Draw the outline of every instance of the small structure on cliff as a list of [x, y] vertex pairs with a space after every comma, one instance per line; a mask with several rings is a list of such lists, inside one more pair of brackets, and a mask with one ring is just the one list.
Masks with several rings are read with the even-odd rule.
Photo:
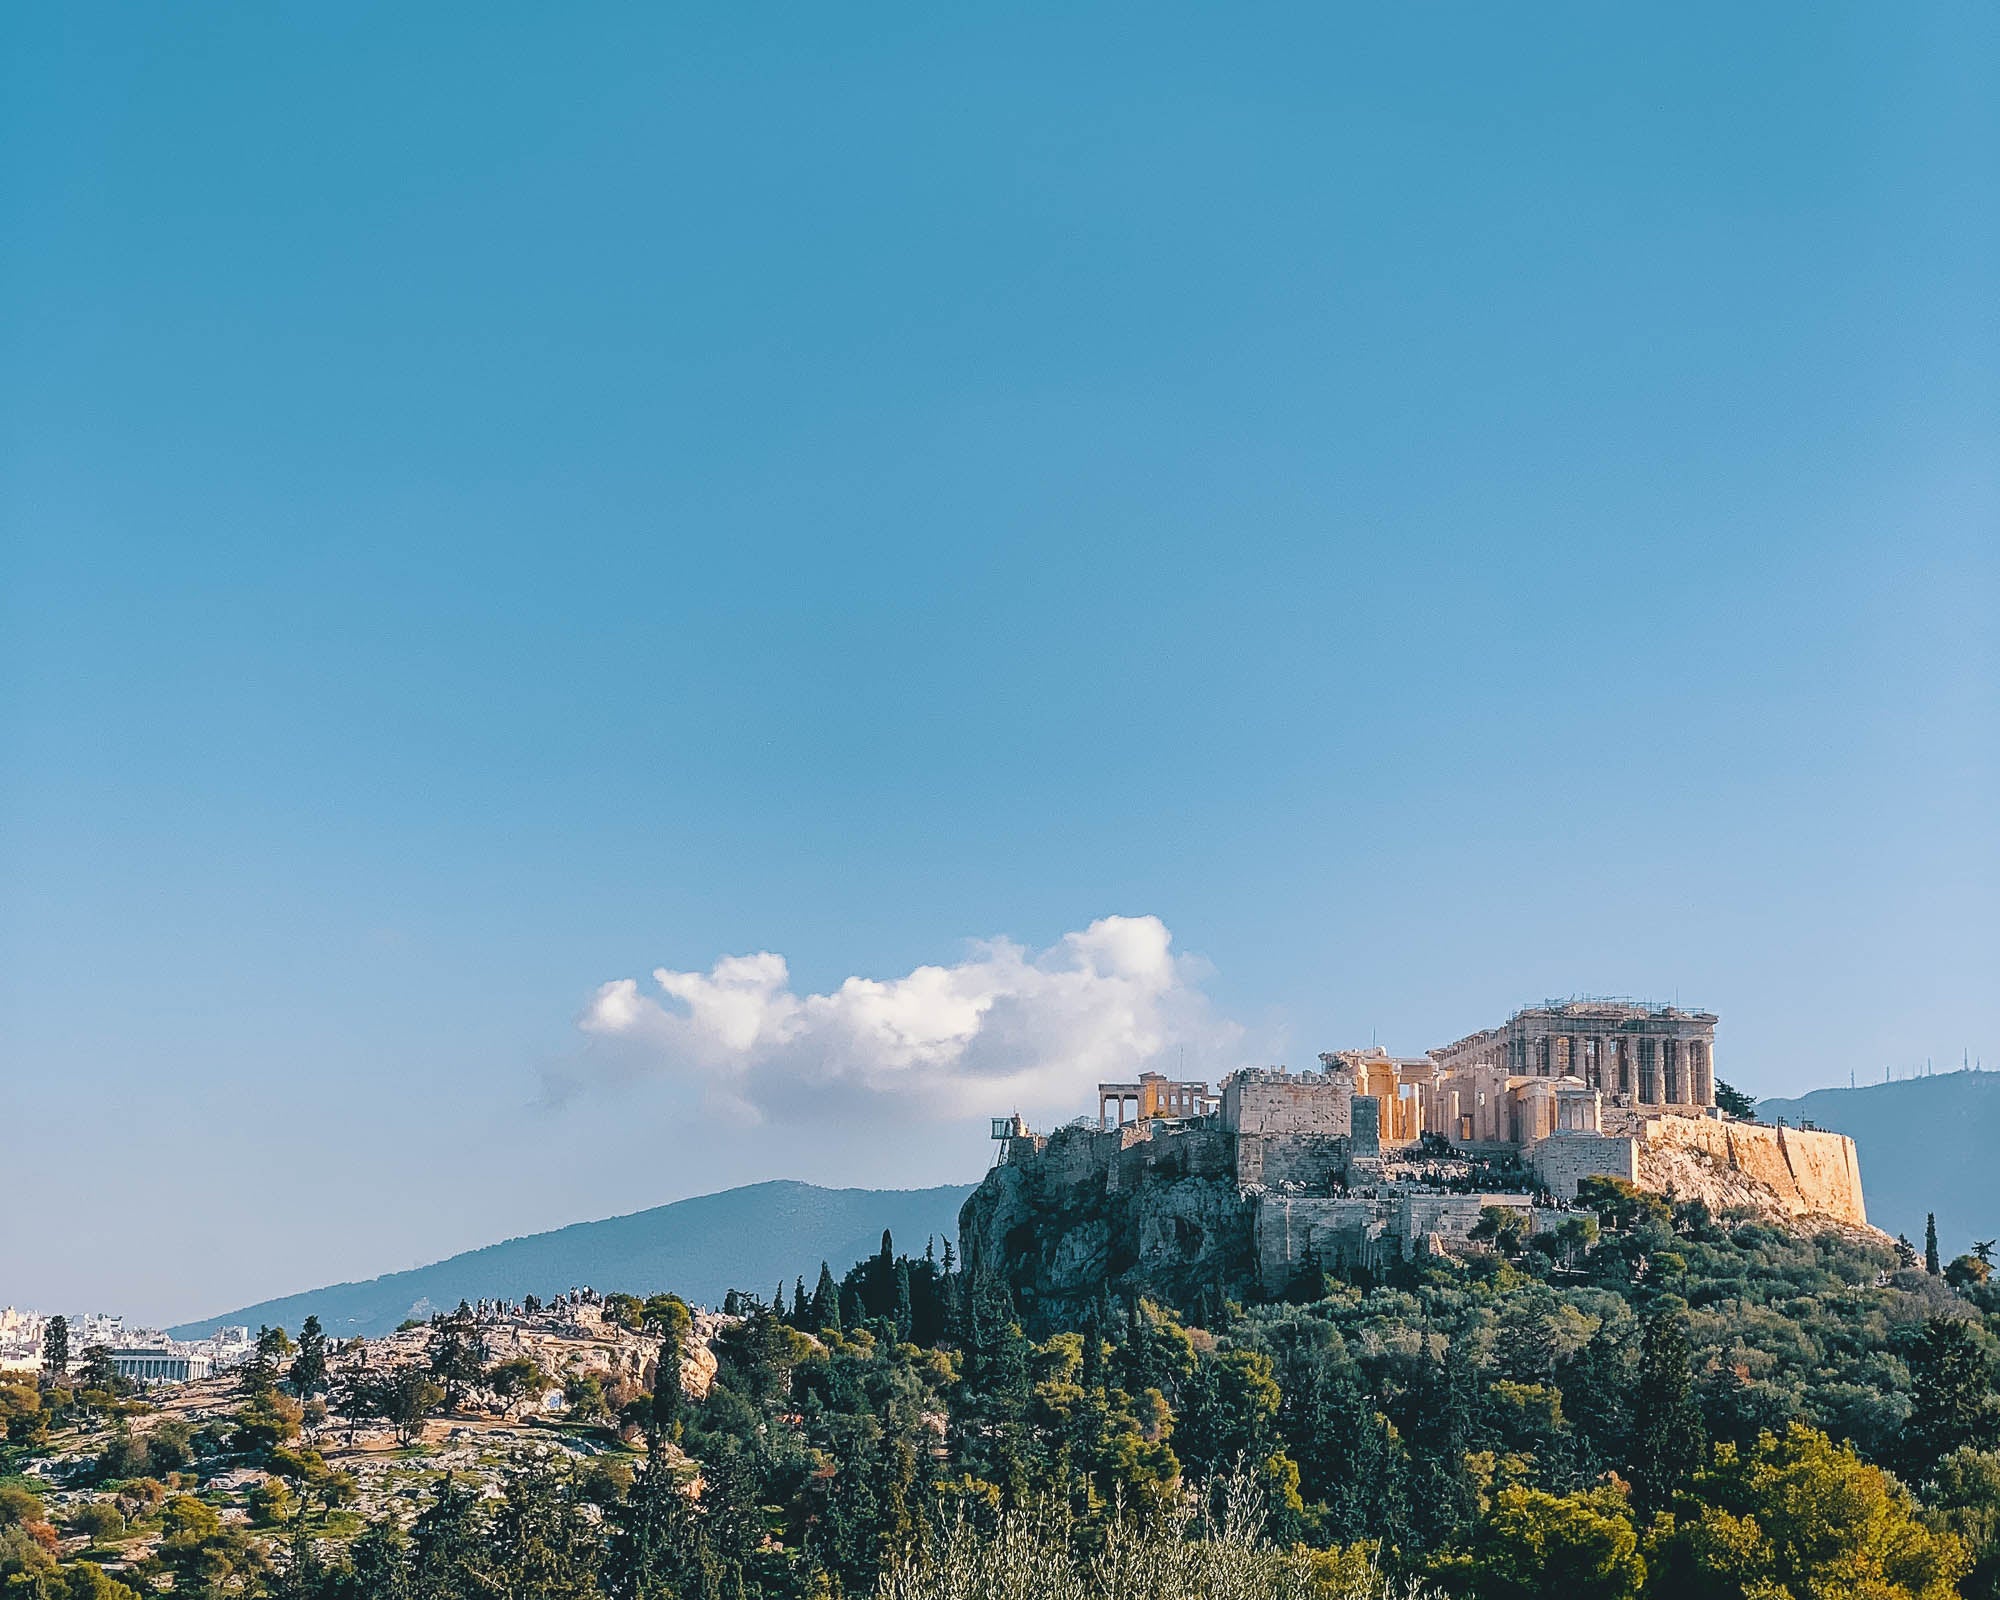
[[1489, 1209], [1517, 1210], [1530, 1234], [1560, 1227], [1581, 1179], [1601, 1174], [1718, 1205], [1866, 1224], [1854, 1144], [1842, 1135], [1726, 1120], [1714, 1108], [1713, 1014], [1629, 1001], [1571, 1000], [1523, 1010], [1500, 1026], [1413, 1059], [1375, 1048], [1324, 1053], [1317, 1072], [1249, 1068], [1230, 1074], [1216, 1090], [1154, 1074], [1098, 1087], [1098, 1117], [1038, 1136], [1017, 1120], [995, 1130], [1002, 1158], [960, 1213], [967, 1267], [1003, 1271], [1024, 1303], [1071, 1316], [1112, 1288], [1136, 1288], [1190, 1304], [1204, 1294], [1280, 1294], [1304, 1271], [1341, 1267], [1379, 1270], [1398, 1260], [1473, 1250]]

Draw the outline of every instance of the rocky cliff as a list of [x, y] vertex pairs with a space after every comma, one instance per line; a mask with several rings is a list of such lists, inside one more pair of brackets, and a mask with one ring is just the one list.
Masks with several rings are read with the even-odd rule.
[[1646, 1124], [1639, 1150], [1639, 1179], [1643, 1186], [1682, 1199], [1701, 1197], [1718, 1211], [1745, 1207], [1781, 1218], [1818, 1216], [1865, 1228], [1867, 1219], [1854, 1141], [1833, 1132], [1690, 1118], [1658, 1118]]
[[1042, 1141], [1023, 1138], [967, 1200], [960, 1214], [961, 1251], [968, 1271], [1005, 1276], [1025, 1320], [1037, 1328], [1075, 1319], [1104, 1297], [1136, 1292], [1191, 1305], [1212, 1289], [1240, 1298], [1255, 1277], [1254, 1201], [1237, 1188], [1229, 1137], [1212, 1129], [1175, 1132], [1148, 1139], [1131, 1128], [1106, 1132], [1071, 1126]]

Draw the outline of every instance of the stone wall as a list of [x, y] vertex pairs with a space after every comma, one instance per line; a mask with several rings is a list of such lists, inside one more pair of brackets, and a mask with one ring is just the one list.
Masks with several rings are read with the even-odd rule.
[[1236, 1073], [1225, 1083], [1222, 1112], [1223, 1127], [1240, 1135], [1278, 1134], [1341, 1137], [1352, 1133], [1351, 1108], [1354, 1090], [1352, 1075], [1341, 1072], [1293, 1075], [1268, 1071], [1248, 1071]]
[[1865, 1206], [1854, 1141], [1840, 1134], [1707, 1119], [1667, 1116], [1647, 1120], [1642, 1131], [1641, 1183], [1662, 1191], [1671, 1185], [1682, 1199], [1698, 1193], [1712, 1205], [1761, 1204], [1791, 1215], [1819, 1214], [1859, 1226], [1866, 1226]]
[[1239, 1139], [1236, 1155], [1239, 1182], [1271, 1186], [1294, 1185], [1325, 1190], [1333, 1176], [1346, 1170], [1350, 1144], [1346, 1138], [1305, 1135], [1272, 1135]]
[[1865, 1204], [1854, 1141], [1843, 1134], [1780, 1127], [1777, 1131], [1802, 1197], [1811, 1209], [1831, 1214], [1858, 1225], [1866, 1225]]
[[1221, 1128], [1210, 1121], [1190, 1127], [1165, 1128], [1149, 1137], [1124, 1142], [1108, 1175], [1113, 1190], [1128, 1190], [1146, 1182], [1169, 1182], [1186, 1177], [1233, 1181], [1235, 1176], [1235, 1141]]
[[1220, 1127], [1235, 1140], [1235, 1170], [1238, 1183], [1250, 1186], [1284, 1183], [1320, 1187], [1346, 1163], [1346, 1143], [1353, 1129], [1353, 1079], [1346, 1072], [1294, 1075], [1268, 1071], [1245, 1071], [1232, 1076], [1224, 1085]]
[[1359, 1266], [1374, 1270], [1437, 1248], [1451, 1253], [1469, 1247], [1471, 1233], [1486, 1206], [1508, 1207], [1530, 1215], [1532, 1232], [1553, 1225], [1554, 1213], [1534, 1210], [1527, 1195], [1418, 1191], [1379, 1196], [1299, 1197], [1266, 1194], [1258, 1197], [1254, 1230], [1258, 1277], [1267, 1292], [1281, 1294], [1310, 1255], [1326, 1267]]
[[1523, 1152], [1524, 1162], [1535, 1172], [1541, 1183], [1559, 1198], [1574, 1199], [1580, 1179], [1587, 1176], [1616, 1176], [1636, 1183], [1640, 1179], [1639, 1142], [1634, 1138], [1592, 1134], [1557, 1134], [1540, 1141]]

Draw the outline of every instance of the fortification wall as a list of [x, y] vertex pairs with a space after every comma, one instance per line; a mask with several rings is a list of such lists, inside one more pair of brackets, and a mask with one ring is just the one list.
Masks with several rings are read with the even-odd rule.
[[1453, 1252], [1469, 1247], [1471, 1233], [1486, 1206], [1503, 1206], [1528, 1213], [1535, 1233], [1554, 1225], [1555, 1213], [1535, 1210], [1523, 1195], [1422, 1191], [1378, 1196], [1298, 1197], [1267, 1194], [1258, 1197], [1253, 1233], [1259, 1280], [1268, 1293], [1282, 1293], [1310, 1256], [1326, 1267], [1361, 1266], [1376, 1270], [1434, 1247]]
[[1127, 1190], [1147, 1182], [1168, 1182], [1185, 1177], [1226, 1180], [1234, 1177], [1235, 1142], [1219, 1127], [1212, 1124], [1185, 1128], [1172, 1128], [1123, 1145], [1108, 1176], [1113, 1190]]
[[1636, 1183], [1640, 1179], [1639, 1142], [1634, 1138], [1595, 1134], [1561, 1134], [1545, 1138], [1522, 1153], [1526, 1163], [1550, 1192], [1563, 1199], [1574, 1199], [1579, 1181], [1586, 1176], [1616, 1176]]
[[1238, 1137], [1235, 1150], [1235, 1170], [1238, 1183], [1246, 1185], [1301, 1185], [1324, 1188], [1335, 1174], [1345, 1171], [1351, 1142], [1345, 1137], [1280, 1134]]
[[1224, 1086], [1222, 1116], [1224, 1128], [1242, 1135], [1304, 1135], [1332, 1138], [1351, 1134], [1352, 1077], [1343, 1073], [1295, 1075], [1256, 1071], [1235, 1074]]
[[1780, 1128], [1778, 1132], [1803, 1198], [1813, 1208], [1859, 1225], [1866, 1225], [1865, 1204], [1854, 1140], [1844, 1135], [1820, 1131]]
[[1008, 1163], [1016, 1167], [1042, 1203], [1056, 1203], [1065, 1190], [1105, 1182], [1115, 1171], [1122, 1152], [1135, 1141], [1137, 1130], [1126, 1128], [1101, 1131], [1073, 1126], [1060, 1129], [1048, 1136], [1033, 1136], [1009, 1141]]
[[1865, 1206], [1854, 1142], [1843, 1134], [1665, 1115], [1645, 1122], [1640, 1153], [1642, 1182], [1661, 1191], [1670, 1185], [1684, 1198], [1697, 1193], [1714, 1205], [1769, 1203], [1790, 1215], [1819, 1214], [1859, 1226], [1866, 1226]]

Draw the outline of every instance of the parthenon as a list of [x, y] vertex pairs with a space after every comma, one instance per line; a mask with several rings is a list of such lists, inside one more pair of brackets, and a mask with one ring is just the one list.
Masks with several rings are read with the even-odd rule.
[[1714, 1105], [1713, 1043], [1717, 1017], [1711, 1013], [1635, 1001], [1585, 998], [1551, 1002], [1517, 1011], [1508, 1021], [1428, 1053], [1445, 1077], [1484, 1075], [1502, 1078], [1575, 1078], [1620, 1105], [1641, 1111], [1674, 1111], [1697, 1114]]

